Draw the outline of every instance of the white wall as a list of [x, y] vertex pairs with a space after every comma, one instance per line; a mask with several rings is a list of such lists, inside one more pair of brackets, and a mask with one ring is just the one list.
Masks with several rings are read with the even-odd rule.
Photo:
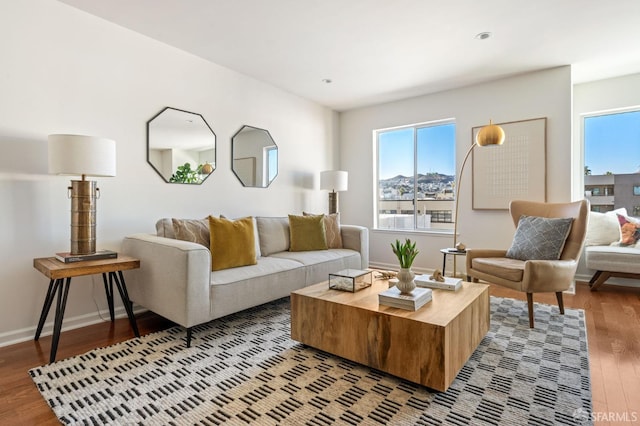
[[[47, 135], [53, 133], [74, 133], [104, 136], [117, 141], [117, 177], [97, 179], [102, 194], [98, 202], [97, 225], [97, 248], [119, 249], [123, 236], [137, 232], [154, 232], [154, 223], [160, 216], [201, 218], [211, 214], [224, 214], [230, 217], [246, 215], [283, 215], [304, 210], [326, 212], [326, 193], [319, 191], [319, 171], [337, 167], [337, 114], [323, 107], [112, 24], [53, 0], [0, 1], [0, 95], [0, 263], [0, 344], [33, 337], [49, 280], [32, 268], [33, 259], [69, 249], [70, 202], [67, 198], [68, 177], [49, 176], [47, 168]], [[202, 114], [217, 135], [217, 168], [201, 187], [165, 183], [146, 161], [146, 122], [166, 106]], [[243, 124], [268, 129], [279, 147], [280, 173], [269, 189], [244, 188], [232, 172], [230, 138]], [[65, 320], [66, 327], [97, 319], [96, 304], [107, 317], [105, 297], [100, 277], [73, 279]]]
[[[471, 128], [488, 123], [489, 118], [496, 123], [547, 117], [547, 200], [552, 203], [571, 200], [571, 68], [565, 66], [492, 82], [386, 104], [343, 112], [340, 116], [341, 169], [349, 172], [349, 191], [341, 194], [341, 215], [344, 222], [373, 226], [374, 197], [373, 180], [375, 161], [373, 130], [422, 122], [452, 118], [456, 120], [457, 158], [457, 170], [471, 142]], [[459, 240], [469, 247], [506, 248], [511, 243], [514, 227], [507, 211], [475, 211], [471, 209], [471, 167], [468, 163], [462, 180], [459, 213]], [[442, 267], [442, 256], [438, 249], [452, 246], [452, 235], [425, 233], [404, 233], [385, 231], [372, 231], [370, 237], [370, 257], [372, 264], [395, 268], [397, 263], [389, 244], [396, 239], [408, 237], [416, 239], [421, 252], [413, 265], [418, 269], [428, 270]], [[464, 259], [459, 259], [457, 270], [463, 270]]]

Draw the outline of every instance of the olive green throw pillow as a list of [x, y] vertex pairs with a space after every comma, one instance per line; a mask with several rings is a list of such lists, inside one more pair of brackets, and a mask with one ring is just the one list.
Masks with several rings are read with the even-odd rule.
[[324, 221], [324, 215], [315, 215], [303, 216], [289, 215], [290, 243], [290, 251], [300, 251], [325, 250], [328, 248], [325, 234]]
[[210, 240], [210, 248], [212, 260], [212, 271], [257, 264], [252, 216], [232, 221], [227, 219], [209, 216]]

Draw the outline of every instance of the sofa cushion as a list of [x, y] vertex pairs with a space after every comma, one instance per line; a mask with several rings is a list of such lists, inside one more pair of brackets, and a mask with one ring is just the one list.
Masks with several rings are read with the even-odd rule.
[[640, 220], [626, 216], [626, 215], [617, 214], [617, 218], [619, 223], [620, 234], [620, 238], [617, 244], [622, 247], [629, 246], [635, 246], [640, 240]]
[[304, 287], [306, 271], [302, 264], [291, 260], [262, 256], [256, 265], [240, 267], [227, 270], [216, 271], [211, 273], [210, 297], [210, 314], [211, 320], [280, 298], [289, 296], [291, 292]]
[[276, 257], [262, 257], [254, 265], [250, 265], [229, 269], [214, 271], [211, 272], [211, 285], [222, 285], [231, 284], [239, 281], [255, 279], [259, 279], [255, 285], [260, 285], [260, 279], [285, 271], [301, 268], [303, 268], [303, 264], [295, 260]]
[[172, 223], [175, 239], [193, 242], [200, 244], [208, 248], [210, 247], [210, 235], [208, 218], [202, 219], [179, 219], [173, 218]]
[[290, 235], [290, 251], [303, 251], [326, 250], [327, 246], [324, 223], [324, 215], [315, 215], [305, 216], [289, 215]]
[[305, 285], [309, 285], [328, 280], [329, 274], [345, 269], [362, 269], [362, 260], [360, 252], [348, 249], [331, 249], [327, 250], [308, 251], [294, 252], [282, 252], [274, 254], [271, 256], [298, 262], [304, 265], [305, 277]]
[[253, 221], [253, 217], [248, 217], [232, 221], [224, 218], [216, 218], [209, 215], [210, 237], [210, 248], [212, 259], [212, 270], [214, 271], [236, 267], [256, 264], [255, 242], [254, 238]]
[[256, 219], [259, 237], [260, 249], [262, 256], [268, 256], [274, 253], [289, 250], [290, 244], [289, 225], [289, 221], [287, 217], [257, 217]]
[[506, 257], [514, 259], [525, 260], [557, 260], [559, 259], [570, 231], [573, 220], [573, 218], [550, 218], [522, 215], [519, 220], [511, 247], [507, 251]]
[[[341, 233], [339, 212], [325, 215], [323, 221], [324, 221], [326, 242], [329, 249], [336, 248], [343, 248], [343, 243]], [[315, 214], [306, 212], [302, 212], [304, 216], [311, 216]]]

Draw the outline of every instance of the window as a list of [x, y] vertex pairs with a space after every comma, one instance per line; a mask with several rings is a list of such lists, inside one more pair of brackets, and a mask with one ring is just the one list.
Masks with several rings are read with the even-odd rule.
[[266, 184], [269, 185], [275, 178], [278, 172], [278, 149], [276, 145], [272, 145], [264, 148], [263, 158], [265, 159], [265, 166], [264, 168], [265, 172], [265, 176], [264, 176]]
[[423, 230], [432, 230], [453, 229], [452, 212], [454, 208], [455, 162], [455, 123], [451, 121], [437, 122], [375, 131], [377, 154], [377, 180], [376, 184], [377, 201], [377, 210], [376, 225], [378, 229]]
[[636, 215], [635, 208], [640, 202], [640, 194], [634, 190], [640, 183], [640, 116], [640, 108], [620, 111], [585, 115], [583, 119], [584, 167], [584, 184], [585, 196], [590, 202], [592, 211], [608, 211], [624, 207], [631, 214]]

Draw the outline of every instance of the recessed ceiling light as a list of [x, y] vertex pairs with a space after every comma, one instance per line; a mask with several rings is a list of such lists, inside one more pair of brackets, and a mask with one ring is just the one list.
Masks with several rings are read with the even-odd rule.
[[481, 32], [476, 35], [475, 38], [479, 40], [484, 40], [489, 38], [493, 35], [492, 34], [491, 32]]
[[326, 84], [328, 84], [332, 83], [332, 80], [328, 78], [324, 78], [323, 80], [322, 78], [322, 82]]

